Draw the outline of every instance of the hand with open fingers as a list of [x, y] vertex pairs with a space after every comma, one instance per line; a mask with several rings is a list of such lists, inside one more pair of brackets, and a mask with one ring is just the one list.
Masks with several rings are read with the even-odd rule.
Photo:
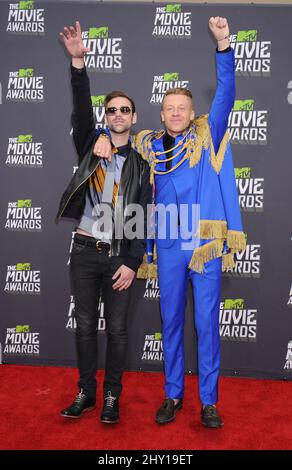
[[79, 21], [76, 21], [74, 26], [67, 27], [67, 26], [64, 27], [63, 32], [60, 32], [60, 37], [63, 42], [68, 53], [72, 58], [84, 58], [84, 56], [87, 52], [91, 52], [89, 48], [85, 48], [83, 43], [81, 27]]
[[113, 284], [112, 288], [115, 290], [119, 290], [120, 291], [128, 289], [131, 285], [134, 279], [135, 275], [135, 271], [124, 265], [121, 265], [117, 270], [113, 276], [112, 279], [117, 281]]

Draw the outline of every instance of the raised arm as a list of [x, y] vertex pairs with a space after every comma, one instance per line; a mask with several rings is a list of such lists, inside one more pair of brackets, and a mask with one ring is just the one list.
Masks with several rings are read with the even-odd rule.
[[229, 27], [226, 18], [212, 17], [209, 21], [209, 27], [217, 43], [216, 61], [217, 71], [217, 86], [215, 96], [212, 103], [208, 119], [215, 151], [217, 153], [222, 139], [228, 127], [228, 120], [229, 114], [232, 109], [235, 97], [235, 75], [234, 52], [230, 46], [229, 35]]
[[72, 119], [74, 143], [80, 158], [81, 159], [88, 150], [94, 139], [95, 133], [95, 125], [91, 99], [89, 79], [87, 75], [84, 59], [85, 54], [91, 50], [84, 47], [80, 23], [76, 21], [75, 26], [65, 27], [60, 36], [68, 53], [71, 58], [71, 81], [73, 96], [73, 110]]

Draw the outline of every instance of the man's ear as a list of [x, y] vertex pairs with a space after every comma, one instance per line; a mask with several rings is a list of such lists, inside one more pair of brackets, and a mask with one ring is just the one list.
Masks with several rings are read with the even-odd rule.
[[132, 123], [133, 125], [137, 123], [137, 113], [135, 113], [137, 112], [133, 113], [132, 119]]
[[195, 111], [193, 108], [192, 110], [190, 119], [193, 120], [195, 119]]
[[164, 120], [164, 112], [162, 111], [160, 112], [161, 122], [164, 122], [165, 118]]
[[106, 116], [106, 113], [104, 119], [106, 126], [108, 126], [107, 114]]

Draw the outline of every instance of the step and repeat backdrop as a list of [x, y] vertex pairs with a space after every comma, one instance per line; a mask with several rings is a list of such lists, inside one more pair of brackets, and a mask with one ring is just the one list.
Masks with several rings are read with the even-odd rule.
[[[77, 157], [73, 143], [70, 117], [72, 109], [68, 58], [58, 37], [64, 26], [80, 21], [86, 46], [90, 48], [86, 61], [91, 84], [92, 104], [98, 127], [104, 123], [103, 97], [112, 89], [122, 89], [135, 99], [138, 112], [137, 131], [146, 128], [161, 128], [159, 113], [163, 93], [171, 87], [183, 86], [193, 90], [196, 114], [208, 113], [216, 85], [215, 46], [208, 31], [209, 16], [228, 17], [236, 60], [237, 96], [229, 121], [239, 199], [248, 246], [236, 260], [236, 268], [224, 274], [220, 312], [220, 331], [222, 343], [222, 374], [266, 378], [292, 378], [292, 278], [291, 176], [292, 68], [291, 6], [219, 5], [100, 3], [21, 0], [17, 2], [0, 1], [0, 33], [1, 55], [0, 86], [1, 139], [0, 232], [1, 242], [0, 295], [1, 307], [0, 324], [1, 362], [17, 364], [76, 365], [75, 343], [74, 299], [70, 290], [69, 268], [74, 222], [55, 222], [59, 199], [77, 166]], [[133, 288], [129, 317], [128, 370], [163, 371], [163, 356], [159, 302], [159, 286], [156, 280], [136, 280]], [[186, 373], [196, 372], [196, 337], [193, 324], [193, 298], [189, 295], [186, 317], [185, 338]], [[103, 368], [106, 342], [106, 324], [102, 299], [97, 309], [98, 321], [99, 367]]]

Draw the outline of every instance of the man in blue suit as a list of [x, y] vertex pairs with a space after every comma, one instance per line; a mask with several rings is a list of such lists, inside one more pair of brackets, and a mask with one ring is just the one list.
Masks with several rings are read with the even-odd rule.
[[[245, 239], [242, 227], [232, 159], [227, 133], [228, 119], [235, 97], [234, 53], [230, 46], [228, 21], [224, 18], [212, 17], [209, 21], [209, 27], [216, 41], [217, 87], [209, 114], [195, 118], [191, 92], [183, 88], [169, 89], [164, 96], [161, 112], [161, 118], [166, 131], [141, 131], [133, 140], [138, 151], [150, 164], [155, 206], [155, 236], [160, 297], [165, 375], [165, 400], [156, 415], [156, 423], [163, 424], [173, 421], [177, 410], [182, 408], [184, 392], [184, 320], [188, 279], [191, 280], [195, 302], [194, 316], [198, 340], [198, 367], [200, 399], [202, 403], [201, 416], [202, 423], [207, 427], [218, 428], [223, 426], [223, 421], [217, 409], [220, 360], [219, 312], [222, 268], [232, 266], [234, 253], [245, 248]], [[95, 153], [104, 155], [107, 151], [102, 145], [106, 138], [96, 142]], [[153, 267], [153, 240], [148, 241], [148, 263]], [[140, 269], [141, 277], [149, 275], [149, 269]], [[165, 209], [161, 214], [160, 207]]]

